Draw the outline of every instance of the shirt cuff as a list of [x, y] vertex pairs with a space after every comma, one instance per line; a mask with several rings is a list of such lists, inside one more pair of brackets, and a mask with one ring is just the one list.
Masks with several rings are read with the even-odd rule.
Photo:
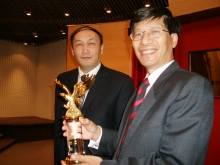
[[88, 146], [88, 147], [96, 149], [100, 148], [99, 147], [100, 142], [102, 135], [102, 129], [99, 125], [98, 127], [100, 127], [101, 132], [99, 137], [97, 141], [90, 140]]

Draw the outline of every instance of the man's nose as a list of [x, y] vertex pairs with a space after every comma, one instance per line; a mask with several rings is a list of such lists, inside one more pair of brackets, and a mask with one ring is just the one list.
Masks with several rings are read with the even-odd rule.
[[149, 36], [148, 32], [146, 30], [143, 34], [143, 36], [141, 40], [141, 43], [144, 44], [152, 43], [153, 41], [154, 40], [150, 37]]
[[83, 48], [83, 53], [85, 53], [89, 52], [88, 46], [86, 45], [84, 45]]

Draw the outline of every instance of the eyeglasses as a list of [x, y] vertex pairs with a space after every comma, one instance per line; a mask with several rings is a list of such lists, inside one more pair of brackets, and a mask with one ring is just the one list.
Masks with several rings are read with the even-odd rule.
[[141, 40], [143, 38], [144, 34], [144, 32], [148, 32], [147, 33], [150, 38], [157, 38], [161, 36], [162, 35], [162, 31], [167, 32], [169, 31], [158, 28], [152, 28], [146, 31], [140, 31], [132, 32], [130, 35], [131, 40], [136, 41]]

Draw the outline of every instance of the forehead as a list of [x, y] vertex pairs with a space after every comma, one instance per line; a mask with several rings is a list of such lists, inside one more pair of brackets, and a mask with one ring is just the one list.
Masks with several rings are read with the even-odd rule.
[[91, 30], [83, 30], [79, 32], [74, 36], [74, 40], [89, 40], [87, 39], [92, 40], [90, 39], [95, 39], [95, 40], [99, 38], [98, 34]]
[[153, 27], [157, 27], [164, 28], [165, 26], [163, 20], [165, 19], [161, 18], [157, 18], [159, 19], [147, 19], [134, 24], [134, 30], [145, 29], [145, 30]]

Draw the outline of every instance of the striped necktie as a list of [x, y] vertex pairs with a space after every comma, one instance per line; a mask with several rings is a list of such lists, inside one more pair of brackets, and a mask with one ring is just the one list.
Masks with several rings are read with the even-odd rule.
[[129, 129], [132, 121], [136, 115], [137, 113], [137, 111], [141, 104], [143, 102], [147, 87], [150, 85], [148, 79], [149, 78], [145, 78], [140, 85], [137, 91], [136, 96], [134, 102], [132, 106], [132, 110], [130, 115], [129, 116], [127, 125], [123, 135], [123, 137], [121, 141], [120, 146], [118, 150], [116, 156], [116, 160], [120, 154], [121, 149], [124, 141], [125, 141], [126, 136]]

